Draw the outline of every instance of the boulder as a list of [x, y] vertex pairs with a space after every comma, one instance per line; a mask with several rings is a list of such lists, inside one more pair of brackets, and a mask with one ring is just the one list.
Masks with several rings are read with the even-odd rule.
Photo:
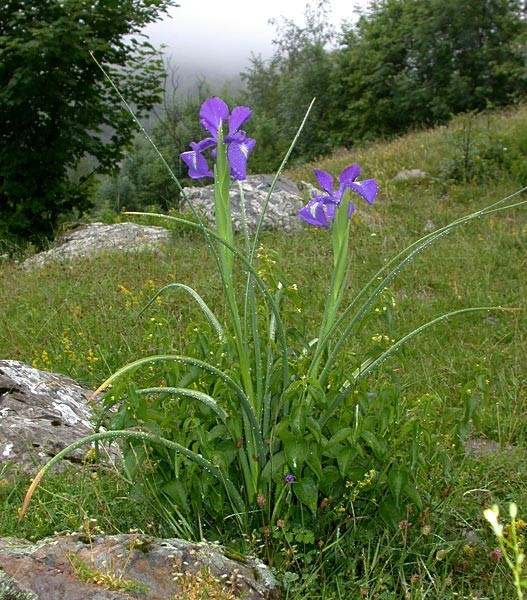
[[[141, 598], [156, 600], [185, 597], [229, 599], [278, 599], [280, 591], [270, 570], [253, 558], [233, 560], [218, 544], [193, 543], [178, 539], [160, 539], [138, 534], [77, 534], [59, 535], [34, 543], [14, 538], [0, 538], [0, 600], [111, 600]], [[89, 405], [90, 391], [68, 377], [35, 369], [18, 361], [2, 360], [0, 366], [0, 463], [10, 462], [14, 468], [10, 473], [20, 470], [33, 474], [47, 461], [68, 445], [92, 433], [93, 412]], [[80, 448], [58, 464], [57, 468], [83, 462], [88, 448]]]
[[39, 253], [23, 262], [23, 267], [28, 268], [41, 266], [51, 261], [62, 262], [67, 260], [85, 257], [91, 257], [106, 250], [139, 251], [150, 249], [156, 251], [169, 241], [170, 232], [165, 227], [145, 226], [127, 222], [112, 224], [96, 223], [79, 226], [56, 240], [55, 246], [49, 250]]
[[[92, 392], [66, 376], [38, 370], [18, 361], [10, 360], [0, 360], [0, 463], [11, 462], [16, 468], [32, 475], [47, 461], [69, 445], [86, 436], [94, 433], [92, 422], [94, 415], [88, 401]], [[82, 463], [89, 448], [84, 447], [72, 452], [63, 463], [62, 467], [68, 463]]]
[[[39, 267], [52, 261], [59, 262], [86, 257], [91, 257], [106, 250], [139, 251], [148, 250], [158, 252], [170, 240], [170, 231], [164, 227], [146, 226], [128, 222], [109, 224], [98, 222], [79, 226], [57, 239], [53, 248], [39, 253], [23, 262], [22, 267], [27, 268]], [[263, 223], [263, 229], [279, 229], [285, 232], [293, 232], [302, 229], [302, 221], [298, 215], [298, 210], [303, 206], [304, 202], [298, 187], [293, 181], [285, 177], [280, 177], [268, 203]], [[251, 175], [242, 183], [247, 224], [250, 231], [255, 231], [271, 186], [274, 179], [274, 175]], [[214, 184], [202, 187], [188, 187], [184, 190], [188, 199], [210, 225], [214, 224]], [[231, 186], [232, 218], [234, 230], [238, 232], [242, 231], [242, 216], [240, 206], [240, 196], [238, 184], [234, 181]], [[181, 208], [185, 211], [185, 201]]]
[[166, 600], [178, 598], [215, 598], [225, 600], [240, 598], [247, 600], [279, 599], [280, 590], [271, 572], [265, 565], [251, 558], [241, 561], [227, 558], [226, 553], [219, 545], [207, 543], [194, 543], [176, 539], [161, 539], [139, 534], [97, 535], [73, 534], [55, 536], [33, 544], [23, 540], [12, 538], [0, 539], [0, 598], [18, 600], [114, 600], [140, 598], [151, 600]]
[[[263, 229], [278, 229], [288, 233], [299, 231], [302, 227], [302, 221], [298, 215], [298, 210], [303, 206], [304, 201], [297, 185], [291, 180], [285, 177], [280, 177], [269, 200], [263, 222]], [[271, 186], [274, 179], [274, 175], [249, 175], [245, 181], [241, 182], [245, 207], [245, 216], [248, 229], [252, 232], [256, 229], [258, 223]], [[202, 187], [188, 187], [183, 189], [189, 202], [210, 225], [214, 223], [214, 184]], [[233, 182], [230, 189], [233, 228], [237, 232], [242, 231], [243, 222], [240, 201], [239, 185]], [[182, 211], [186, 208], [186, 203], [182, 202]]]
[[394, 178], [394, 181], [403, 181], [420, 180], [425, 178], [429, 175], [426, 172], [420, 169], [404, 169], [399, 171]]

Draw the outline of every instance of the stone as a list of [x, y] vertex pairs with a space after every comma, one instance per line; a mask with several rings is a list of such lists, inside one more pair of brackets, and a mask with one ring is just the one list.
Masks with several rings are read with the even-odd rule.
[[[262, 225], [263, 229], [278, 229], [287, 233], [291, 233], [301, 230], [303, 223], [298, 214], [298, 210], [303, 206], [304, 201], [298, 187], [292, 180], [285, 177], [280, 177], [269, 200]], [[241, 182], [244, 200], [247, 226], [249, 231], [254, 232], [258, 223], [271, 186], [274, 179], [274, 175], [249, 175], [246, 181]], [[202, 187], [188, 187], [183, 189], [189, 202], [211, 226], [214, 222], [214, 184]], [[241, 232], [243, 228], [242, 212], [240, 206], [240, 196], [238, 184], [236, 182], [231, 185], [230, 192], [233, 228], [237, 232]], [[182, 210], [186, 210], [186, 202], [182, 202]]]
[[430, 219], [426, 221], [424, 228], [424, 232], [426, 233], [430, 233], [436, 230], [437, 228], [435, 222]]
[[[79, 226], [57, 239], [53, 248], [39, 253], [22, 262], [22, 267], [29, 268], [40, 267], [50, 262], [62, 262], [93, 256], [106, 250], [162, 252], [161, 248], [170, 241], [170, 231], [163, 227], [138, 225], [130, 222], [107, 224], [98, 222]], [[301, 230], [303, 223], [297, 213], [304, 203], [300, 190], [292, 180], [285, 177], [280, 177], [269, 200], [263, 223], [263, 229], [279, 229], [287, 233], [295, 232]], [[250, 231], [255, 231], [259, 219], [273, 181], [274, 175], [249, 175], [246, 181], [241, 182], [244, 196], [247, 225]], [[214, 224], [214, 184], [202, 187], [188, 187], [184, 190], [188, 199], [210, 225]], [[236, 232], [242, 232], [242, 216], [240, 208], [240, 195], [237, 182], [233, 182], [230, 191], [233, 227]], [[182, 202], [182, 210], [185, 210], [185, 202]]]
[[[239, 557], [235, 560], [218, 544], [194, 543], [174, 538], [163, 539], [132, 533], [115, 535], [77, 533], [68, 535], [57, 535], [35, 543], [15, 538], [0, 538], [0, 600], [114, 600], [138, 598], [161, 600], [184, 597], [229, 599], [272, 600], [280, 598], [280, 590], [270, 570], [256, 559]], [[93, 412], [89, 403], [91, 392], [66, 376], [39, 370], [15, 360], [0, 360], [0, 463], [10, 462], [14, 468], [7, 470], [8, 476], [20, 471], [33, 474], [47, 461], [68, 445], [92, 433]], [[88, 449], [84, 447], [71, 453], [57, 468], [83, 463]], [[117, 463], [115, 453], [108, 458]]]
[[[0, 463], [12, 463], [16, 469], [32, 475], [45, 463], [69, 445], [94, 432], [92, 425], [94, 414], [88, 402], [92, 392], [66, 376], [38, 370], [18, 361], [10, 360], [0, 360]], [[62, 468], [69, 463], [79, 464], [83, 462], [89, 447], [84, 447], [72, 452], [57, 468]]]
[[24, 261], [22, 265], [25, 268], [39, 267], [51, 261], [59, 262], [86, 257], [91, 257], [106, 250], [137, 251], [151, 250], [159, 252], [161, 247], [169, 241], [170, 233], [168, 229], [161, 227], [145, 226], [127, 222], [112, 224], [105, 224], [96, 222], [79, 226], [56, 240], [54, 248], [40, 253]]
[[2, 595], [0, 598], [19, 600], [114, 600], [140, 598], [151, 600], [166, 600], [178, 598], [215, 598], [225, 600], [240, 598], [247, 600], [276, 600], [280, 598], [280, 590], [272, 573], [265, 565], [252, 558], [237, 560], [227, 557], [227, 552], [219, 545], [204, 542], [194, 543], [174, 538], [161, 539], [135, 533], [111, 535], [99, 534], [78, 534], [56, 535], [33, 544], [21, 539], [11, 538], [0, 539], [0, 590], [12, 590], [13, 595]]
[[396, 181], [402, 181], [417, 180], [426, 178], [428, 175], [426, 172], [420, 169], [406, 169], [399, 171], [396, 175], [394, 179]]

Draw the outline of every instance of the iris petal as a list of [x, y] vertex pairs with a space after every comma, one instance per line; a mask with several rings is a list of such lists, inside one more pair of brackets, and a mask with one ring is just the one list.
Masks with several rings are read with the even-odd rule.
[[[252, 114], [252, 110], [244, 106], [235, 107], [230, 114], [228, 105], [220, 97], [212, 97], [204, 101], [200, 110], [200, 123], [209, 134], [207, 138], [190, 144], [192, 151], [181, 153], [181, 158], [189, 166], [189, 174], [190, 178], [214, 177], [202, 152], [211, 148], [212, 159], [216, 160], [216, 147], [218, 143], [218, 136], [221, 128], [224, 143], [227, 147], [227, 154], [231, 169], [231, 176], [238, 180], [245, 180], [247, 160], [257, 141], [247, 137], [246, 132], [240, 129], [243, 124]], [[227, 121], [229, 130], [226, 136], [225, 125]]]
[[314, 173], [322, 189], [325, 191], [331, 196], [333, 195], [333, 176], [325, 171], [317, 169], [313, 169]]
[[344, 169], [341, 174], [339, 178], [340, 184], [348, 186], [355, 181], [360, 174], [361, 174], [362, 170], [358, 164], [356, 162], [350, 166]]
[[[373, 179], [361, 181], [355, 181], [362, 172], [359, 164], [355, 163], [341, 171], [339, 178], [339, 189], [333, 190], [333, 177], [325, 171], [318, 169], [314, 169], [314, 173], [321, 187], [327, 195], [314, 195], [307, 205], [299, 211], [300, 216], [310, 225], [329, 227], [329, 222], [333, 221], [337, 207], [342, 203], [342, 199], [347, 189], [354, 191], [363, 197], [369, 204], [373, 204], [378, 188], [377, 182]], [[348, 218], [350, 218], [355, 210], [354, 203], [350, 199], [348, 211]]]
[[229, 114], [229, 110], [227, 105], [220, 97], [214, 97], [206, 100], [202, 105], [200, 112], [200, 123], [217, 141], [218, 131], [219, 129], [228, 118]]
[[326, 214], [329, 221], [334, 221], [336, 207], [338, 206], [335, 203], [331, 202], [326, 205]]
[[238, 106], [233, 109], [231, 114], [229, 118], [229, 136], [234, 135], [239, 129], [242, 124], [250, 118], [252, 111], [250, 108], [242, 106]]
[[253, 149], [257, 141], [251, 138], [247, 138], [241, 143], [231, 142], [228, 147], [227, 154], [231, 169], [231, 175], [237, 180], [241, 181], [246, 179], [246, 168], [248, 156]]
[[201, 151], [205, 150], [214, 146], [216, 146], [217, 141], [213, 138], [209, 137], [197, 143], [192, 142], [191, 144], [190, 144], [193, 149], [201, 152]]
[[299, 215], [306, 223], [316, 226], [322, 226], [328, 229], [329, 225], [324, 208], [324, 203], [315, 199], [311, 199], [308, 204], [299, 210]]
[[180, 155], [181, 158], [189, 168], [189, 176], [193, 179], [198, 179], [204, 177], [213, 177], [213, 173], [209, 169], [206, 159], [198, 150], [194, 150], [185, 152]]
[[357, 181], [350, 184], [350, 188], [362, 196], [370, 205], [373, 204], [376, 195], [378, 191], [378, 186], [377, 182], [373, 179], [368, 179], [370, 180]]

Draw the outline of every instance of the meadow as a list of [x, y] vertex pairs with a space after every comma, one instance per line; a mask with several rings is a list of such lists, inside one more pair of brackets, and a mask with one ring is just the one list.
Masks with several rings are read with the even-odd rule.
[[[362, 474], [342, 497], [355, 511], [344, 527], [322, 539], [319, 530], [272, 531], [273, 543], [257, 530], [246, 531], [242, 540], [212, 527], [206, 532], [233, 549], [258, 553], [275, 568], [287, 598], [474, 598], [516, 598], [511, 572], [497, 551], [497, 542], [482, 510], [497, 503], [506, 516], [509, 502], [514, 501], [527, 521], [526, 455], [527, 434], [527, 210], [522, 206], [477, 218], [436, 241], [403, 267], [379, 298], [372, 315], [353, 336], [346, 360], [372, 355], [421, 324], [450, 311], [479, 305], [508, 308], [458, 316], [441, 322], [410, 341], [365, 380], [364, 397], [377, 397], [392, 409], [385, 429], [377, 428], [376, 435], [395, 459], [405, 460], [412, 451], [420, 455], [414, 481], [421, 507], [399, 505], [395, 528], [368, 508], [381, 505], [382, 489]], [[180, 353], [196, 342], [197, 330], [204, 330], [202, 314], [190, 298], [175, 292], [163, 295], [142, 311], [160, 287], [178, 281], [194, 287], [223, 323], [228, 312], [220, 280], [208, 255], [208, 244], [197, 230], [175, 226], [171, 243], [164, 253], [107, 253], [78, 263], [52, 264], [31, 272], [20, 268], [23, 250], [4, 247], [0, 267], [0, 358], [19, 360], [46, 370], [63, 373], [94, 390], [122, 365], [154, 353]], [[421, 237], [527, 186], [527, 108], [520, 106], [501, 112], [460, 116], [447, 126], [332, 154], [315, 162], [317, 167], [335, 173], [357, 161], [367, 177], [376, 177], [380, 190], [373, 207], [360, 206], [352, 218], [349, 248], [350, 272], [343, 307], [393, 255]], [[38, 488], [25, 518], [19, 525], [18, 512], [30, 482], [27, 478], [10, 478], [10, 465], [4, 465], [0, 480], [0, 535], [38, 539], [56, 532], [96, 526], [109, 534], [134, 529], [169, 537], [185, 529], [151, 488], [131, 482], [130, 473], [94, 472], [91, 464], [73, 474], [47, 475]], [[326, 230], [305, 227], [302, 233], [287, 235], [277, 231], [261, 233], [261, 269], [280, 274], [293, 293], [288, 314], [292, 328], [306, 339], [318, 335], [308, 327], [322, 314], [331, 271], [331, 239]], [[284, 174], [296, 181], [314, 181], [311, 165], [290, 165]], [[499, 452], [467, 453], [468, 441], [491, 440], [499, 444]], [[421, 169], [427, 176], [397, 181], [396, 174], [403, 169]], [[517, 521], [520, 548], [525, 522]], [[199, 532], [189, 523], [186, 534], [199, 537]]]

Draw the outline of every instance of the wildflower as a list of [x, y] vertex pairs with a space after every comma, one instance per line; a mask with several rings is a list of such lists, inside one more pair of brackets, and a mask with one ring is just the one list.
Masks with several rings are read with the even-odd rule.
[[284, 479], [286, 484], [290, 485], [294, 483], [296, 479], [294, 475], [292, 474], [287, 474]]
[[197, 142], [191, 142], [191, 150], [181, 154], [181, 158], [189, 168], [189, 176], [194, 179], [205, 177], [214, 177], [213, 173], [209, 168], [207, 161], [202, 152], [213, 147], [213, 156], [215, 156], [215, 147], [218, 143], [218, 137], [221, 131], [223, 136], [223, 123], [228, 122], [229, 130], [223, 141], [227, 147], [227, 157], [230, 163], [231, 175], [237, 180], [244, 180], [246, 176], [246, 166], [248, 157], [257, 142], [253, 138], [248, 138], [246, 132], [240, 129], [243, 124], [251, 115], [251, 109], [243, 106], [235, 107], [230, 114], [227, 104], [220, 97], [214, 97], [206, 100], [203, 104], [200, 111], [200, 123], [211, 136]]
[[503, 555], [502, 551], [498, 548], [495, 549], [489, 553], [489, 557], [492, 561], [496, 562], [500, 561], [503, 557]]
[[[325, 171], [317, 169], [313, 169], [320, 186], [325, 194], [311, 198], [307, 205], [300, 209], [299, 214], [303, 220], [312, 225], [317, 226], [329, 227], [329, 222], [334, 220], [335, 208], [341, 204], [344, 194], [347, 189], [354, 191], [362, 196], [369, 204], [373, 203], [378, 190], [378, 185], [374, 179], [359, 181], [355, 181], [362, 171], [358, 164], [355, 163], [341, 172], [339, 179], [339, 187], [334, 190], [333, 177]], [[350, 218], [355, 209], [354, 205], [350, 201], [348, 216]]]

